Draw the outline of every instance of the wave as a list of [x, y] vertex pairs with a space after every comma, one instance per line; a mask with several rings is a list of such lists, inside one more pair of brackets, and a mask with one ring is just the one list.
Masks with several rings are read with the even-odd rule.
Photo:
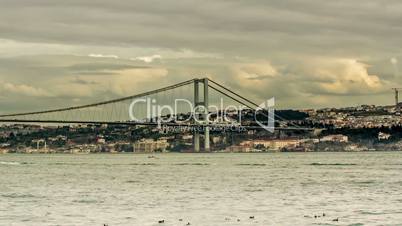
[[234, 165], [241, 166], [266, 166], [266, 164], [255, 163], [251, 163], [249, 164], [245, 163], [243, 164], [236, 164]]
[[356, 181], [353, 183], [360, 184], [373, 184], [377, 182], [374, 180], [369, 180], [367, 181]]
[[22, 162], [8, 161], [0, 161], [0, 165], [21, 165], [30, 164], [27, 162]]
[[65, 165], [78, 166], [82, 165], [95, 166], [127, 166], [131, 165], [148, 166], [154, 166], [158, 164], [152, 163], [133, 163], [121, 164], [117, 163], [113, 164], [107, 163], [92, 163], [84, 162], [80, 163], [64, 162], [52, 162], [54, 163], [49, 163], [46, 165]]
[[178, 164], [173, 164], [176, 165], [180, 166], [191, 165], [199, 165], [197, 166], [210, 165], [207, 163], [176, 163]]
[[141, 183], [141, 181], [137, 180], [130, 180], [126, 181], [126, 183]]
[[126, 164], [129, 165], [144, 166], [156, 166], [159, 164], [151, 163], [129, 163], [131, 164]]
[[358, 164], [350, 163], [312, 163], [308, 165], [319, 166], [354, 166]]
[[97, 203], [102, 203], [105, 201], [101, 201], [93, 199], [83, 199], [79, 200], [74, 200], [71, 202], [78, 203], [90, 204]]
[[44, 196], [38, 196], [31, 194], [15, 193], [9, 193], [5, 194], [1, 194], [1, 197], [8, 198], [23, 198], [21, 199], [26, 198], [44, 198]]

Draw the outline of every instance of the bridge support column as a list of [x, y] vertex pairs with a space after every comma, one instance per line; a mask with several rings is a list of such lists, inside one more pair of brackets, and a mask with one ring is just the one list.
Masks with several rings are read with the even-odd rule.
[[[210, 142], [209, 131], [208, 118], [207, 118], [209, 113], [208, 110], [209, 103], [208, 92], [208, 80], [209, 79], [206, 78], [202, 79], [198, 79], [194, 81], [194, 97], [195, 109], [194, 116], [196, 120], [195, 121], [196, 125], [203, 126], [204, 126], [204, 151], [206, 152], [210, 151]], [[199, 152], [200, 150], [200, 132], [198, 126], [194, 131], [193, 137], [194, 147], [194, 152]], [[200, 98], [200, 93], [199, 84], [203, 82], [203, 100], [201, 103]], [[202, 118], [203, 123], [200, 123], [201, 118]], [[202, 114], [202, 117], [199, 116]], [[199, 109], [203, 109], [202, 111]], [[202, 106], [202, 108], [199, 107]]]
[[204, 107], [204, 113], [203, 118], [205, 125], [206, 123], [204, 134], [204, 150], [205, 152], [209, 152], [210, 150], [210, 141], [209, 132], [209, 128], [208, 123], [209, 125], [208, 119], [208, 115], [209, 113], [208, 108], [209, 104], [208, 91], [208, 78], [204, 78], [203, 80], [204, 86], [204, 103], [203, 101]]
[[199, 132], [194, 132], [194, 152], [199, 152], [200, 150], [200, 136]]
[[[200, 134], [197, 127], [194, 129], [193, 138], [194, 152], [199, 152], [200, 150]], [[200, 81], [196, 80], [194, 82], [194, 108], [197, 109], [197, 107], [199, 104], [199, 82]], [[196, 119], [198, 119], [198, 112], [193, 112]]]

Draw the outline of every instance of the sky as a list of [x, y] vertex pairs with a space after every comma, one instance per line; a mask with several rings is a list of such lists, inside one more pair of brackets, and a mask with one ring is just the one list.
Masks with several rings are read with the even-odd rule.
[[51, 0], [0, 0], [0, 113], [40, 110], [107, 100], [143, 92], [197, 77], [208, 77], [258, 102], [275, 96], [277, 108], [286, 109], [296, 109], [353, 106], [364, 104], [389, 105], [394, 103], [392, 87], [402, 87], [400, 66], [402, 59], [402, 2], [398, 0], [342, 0], [334, 1], [312, 0], [147, 0], [71, 0], [67, 1]]

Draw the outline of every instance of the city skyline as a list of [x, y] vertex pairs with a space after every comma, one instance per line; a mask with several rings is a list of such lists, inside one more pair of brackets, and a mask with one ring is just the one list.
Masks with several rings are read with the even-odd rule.
[[350, 106], [365, 104], [390, 105], [394, 104], [392, 87], [399, 87], [399, 69], [401, 52], [398, 47], [401, 31], [399, 23], [402, 4], [397, 1], [343, 1], [337, 2], [307, 1], [272, 1], [268, 4], [263, 1], [213, 1], [194, 7], [196, 1], [167, 1], [161, 2], [121, 1], [117, 2], [99, 1], [70, 1], [66, 3], [43, 0], [33, 3], [29, 1], [5, 1], [0, 11], [0, 91], [1, 113], [42, 109], [83, 104], [126, 96], [193, 78], [206, 76], [239, 91], [253, 100], [259, 101], [275, 96], [278, 108], [312, 108]]

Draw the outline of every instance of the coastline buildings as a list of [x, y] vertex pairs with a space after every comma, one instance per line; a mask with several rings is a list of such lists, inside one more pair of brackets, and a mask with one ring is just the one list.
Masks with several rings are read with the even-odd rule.
[[133, 152], [142, 152], [147, 153], [160, 151], [161, 152], [166, 151], [166, 149], [169, 145], [169, 143], [164, 139], [160, 140], [146, 139], [142, 139], [142, 140], [135, 142], [133, 146], [134, 147]]
[[[291, 120], [278, 120], [278, 127], [285, 127], [291, 124], [295, 124], [304, 127], [313, 127], [318, 129], [312, 131], [283, 131], [276, 133], [269, 133], [263, 130], [254, 129], [242, 131], [223, 130], [218, 132], [211, 133], [210, 139], [212, 146], [212, 151], [221, 152], [259, 152], [282, 151], [332, 151], [389, 150], [402, 150], [402, 118], [394, 114], [392, 107], [377, 107], [370, 104], [357, 107], [336, 109], [331, 108], [316, 110], [312, 109], [302, 110], [298, 112], [290, 110], [284, 111]], [[123, 152], [144, 153], [169, 151], [174, 152], [192, 152], [193, 138], [192, 131], [186, 130], [175, 131], [168, 127], [162, 130], [155, 127], [142, 126], [108, 125], [96, 124], [92, 125], [46, 126], [11, 125], [0, 125], [0, 152], [36, 153], [53, 151], [59, 153], [112, 153]], [[242, 117], [242, 124], [255, 126], [252, 112], [244, 111]], [[236, 117], [236, 112], [230, 112], [231, 117]]]
[[382, 106], [366, 105], [362, 105], [357, 107], [349, 107], [337, 109], [335, 108], [328, 108], [317, 110], [308, 109], [300, 111], [306, 113], [310, 116], [305, 120], [313, 124], [331, 125], [335, 128], [373, 128], [398, 126], [402, 125], [402, 116], [395, 114], [395, 106]]

